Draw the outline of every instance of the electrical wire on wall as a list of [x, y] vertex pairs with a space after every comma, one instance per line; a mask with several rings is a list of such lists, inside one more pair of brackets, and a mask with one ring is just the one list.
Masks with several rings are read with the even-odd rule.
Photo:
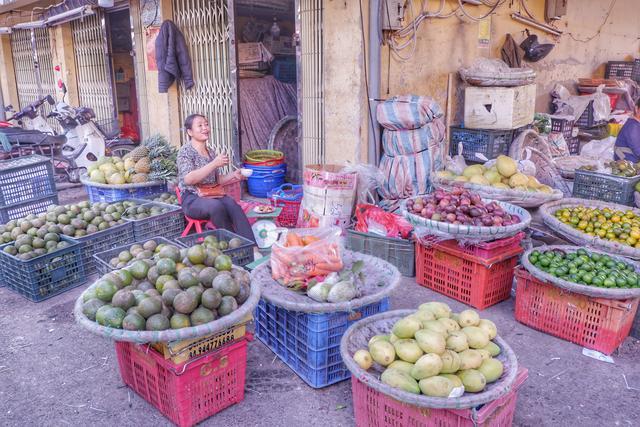
[[[413, 0], [408, 0], [409, 8], [412, 18], [410, 22], [401, 29], [387, 33], [386, 41], [394, 55], [398, 59], [403, 62], [410, 60], [415, 53], [417, 42], [417, 31], [420, 25], [427, 19], [433, 19], [435, 18], [444, 19], [455, 16], [462, 20], [465, 18], [475, 22], [481, 21], [494, 14], [499, 7], [509, 0], [497, 0], [493, 1], [485, 0], [479, 0], [484, 6], [489, 7], [489, 11], [480, 16], [474, 16], [465, 9], [463, 0], [457, 0], [457, 6], [450, 12], [444, 14], [445, 4], [445, 0], [439, 0], [439, 4], [436, 11], [429, 11], [429, 0], [421, 0], [420, 9], [418, 14], [415, 13]], [[411, 46], [411, 52], [406, 56], [399, 53], [402, 51]], [[387, 1], [385, 1], [384, 8], [389, 18]]]

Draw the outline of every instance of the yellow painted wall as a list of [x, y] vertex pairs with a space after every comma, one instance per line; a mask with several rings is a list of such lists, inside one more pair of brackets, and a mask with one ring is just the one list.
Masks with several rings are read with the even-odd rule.
[[[601, 0], [569, 0], [567, 14], [556, 26], [566, 33], [557, 39], [539, 30], [530, 29], [544, 42], [556, 43], [554, 50], [542, 61], [530, 65], [537, 73], [537, 111], [547, 111], [549, 106], [549, 92], [555, 82], [563, 83], [573, 90], [575, 79], [582, 77], [604, 77], [604, 63], [611, 60], [626, 60], [640, 56], [640, 5], [638, 0], [617, 0], [609, 18], [600, 31], [591, 41], [581, 42], [573, 39], [584, 40], [596, 35], [612, 2]], [[510, 14], [520, 10], [516, 0], [512, 8], [507, 1], [491, 19], [491, 48], [480, 48], [478, 42], [478, 24], [453, 17], [445, 19], [431, 19], [424, 21], [417, 31], [415, 53], [405, 63], [392, 55], [389, 65], [389, 48], [383, 46], [381, 92], [383, 97], [409, 93], [432, 96], [445, 108], [448, 73], [456, 73], [460, 67], [471, 65], [476, 58], [484, 56], [499, 57], [506, 33], [511, 33], [518, 43], [526, 37], [523, 33], [525, 26], [511, 19]], [[530, 11], [541, 22], [544, 17], [543, 0], [527, 0]], [[467, 10], [477, 17], [489, 10], [483, 6], [467, 6]], [[461, 121], [460, 112], [462, 91], [458, 89], [457, 116], [452, 123]], [[458, 1], [446, 0], [445, 12], [449, 11]], [[419, 10], [419, 1], [414, 1], [414, 10]], [[401, 53], [408, 56], [412, 52], [409, 48]], [[434, 9], [438, 2], [429, 2]], [[456, 82], [461, 83], [456, 75]]]

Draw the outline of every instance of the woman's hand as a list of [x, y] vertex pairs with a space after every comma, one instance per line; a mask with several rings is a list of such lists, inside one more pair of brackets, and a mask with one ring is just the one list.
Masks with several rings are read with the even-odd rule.
[[234, 178], [235, 179], [239, 181], [246, 180], [247, 178], [242, 175], [241, 170], [237, 169], [232, 173], [232, 174]]
[[212, 162], [215, 166], [215, 168], [218, 168], [223, 167], [229, 164], [229, 159], [228, 155], [227, 155], [223, 153], [217, 155], [217, 156]]

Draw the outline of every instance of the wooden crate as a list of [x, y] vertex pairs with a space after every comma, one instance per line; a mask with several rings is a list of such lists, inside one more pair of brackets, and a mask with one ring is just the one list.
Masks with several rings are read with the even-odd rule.
[[465, 92], [464, 127], [474, 129], [514, 129], [528, 125], [533, 122], [535, 110], [536, 84], [531, 84], [526, 86], [514, 87], [466, 87]]

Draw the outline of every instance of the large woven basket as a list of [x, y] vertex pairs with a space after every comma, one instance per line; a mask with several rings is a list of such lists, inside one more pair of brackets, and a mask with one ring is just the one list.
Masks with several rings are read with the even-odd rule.
[[367, 305], [378, 302], [389, 295], [399, 285], [401, 276], [397, 268], [388, 262], [372, 256], [344, 249], [342, 256], [344, 266], [347, 270], [357, 261], [362, 260], [366, 266], [362, 269], [364, 276], [364, 285], [359, 289], [360, 293], [359, 297], [347, 302], [333, 303], [316, 302], [304, 294], [293, 291], [280, 284], [271, 277], [270, 265], [266, 263], [262, 264], [252, 271], [251, 278], [252, 284], [258, 284], [261, 288], [261, 297], [268, 302], [284, 309], [297, 312], [320, 313], [348, 312]]
[[431, 180], [436, 187], [442, 188], [446, 190], [450, 190], [456, 187], [462, 187], [470, 190], [478, 194], [483, 198], [488, 199], [505, 202], [525, 208], [536, 208], [547, 202], [561, 199], [564, 196], [562, 192], [554, 189], [553, 193], [535, 192], [522, 191], [510, 189], [504, 189], [483, 185], [466, 182], [457, 182], [436, 177]]
[[[513, 236], [519, 232], [525, 230], [531, 222], [531, 216], [528, 211], [518, 206], [508, 203], [500, 201], [496, 201], [504, 210], [510, 214], [518, 215], [522, 219], [520, 223], [507, 226], [474, 226], [454, 224], [427, 219], [406, 211], [406, 200], [403, 200], [400, 208], [403, 216], [416, 227], [422, 227], [437, 234], [443, 234], [462, 239], [496, 239]], [[483, 201], [488, 202], [494, 201], [489, 199], [483, 199]]]
[[[540, 280], [551, 284], [564, 290], [593, 297], [620, 300], [640, 297], [640, 288], [621, 289], [619, 288], [606, 288], [584, 285], [567, 281], [547, 273], [533, 265], [529, 260], [529, 255], [535, 250], [542, 252], [552, 250], [568, 253], [575, 252], [582, 247], [577, 246], [563, 245], [547, 245], [528, 249], [521, 258], [521, 262], [524, 267], [531, 275]], [[627, 259], [613, 255], [607, 253], [599, 250], [589, 249], [590, 252], [607, 255], [617, 261], [632, 264], [636, 272], [640, 274], [640, 265]]]
[[[77, 322], [86, 329], [93, 333], [118, 341], [124, 341], [140, 343], [163, 342], [182, 340], [196, 338], [221, 332], [233, 327], [238, 324], [245, 322], [245, 318], [252, 313], [257, 305], [260, 298], [260, 288], [258, 284], [252, 282], [249, 298], [236, 310], [225, 316], [208, 323], [191, 327], [172, 330], [156, 331], [130, 331], [102, 326], [86, 317], [82, 311], [83, 300], [81, 295], [76, 301], [74, 309], [74, 314]], [[246, 270], [233, 266], [234, 270], [247, 274]]]
[[490, 402], [509, 393], [516, 377], [518, 366], [515, 354], [502, 338], [497, 337], [493, 340], [501, 349], [501, 353], [497, 358], [503, 363], [504, 369], [503, 375], [495, 382], [487, 385], [484, 391], [477, 393], [467, 393], [457, 398], [439, 398], [413, 394], [387, 385], [381, 382], [379, 378], [383, 368], [376, 365], [367, 371], [363, 370], [352, 358], [356, 350], [368, 348], [368, 340], [374, 335], [389, 334], [396, 321], [415, 312], [415, 310], [396, 310], [368, 317], [353, 324], [343, 335], [340, 349], [342, 358], [349, 371], [360, 381], [394, 399], [412, 405], [423, 408], [457, 409], [470, 408]]
[[595, 200], [591, 200], [574, 198], [566, 198], [564, 199], [547, 203], [540, 207], [540, 214], [545, 224], [550, 228], [567, 240], [579, 246], [586, 246], [604, 251], [610, 254], [627, 257], [635, 259], [640, 259], [640, 250], [625, 244], [613, 242], [594, 236], [588, 235], [560, 221], [554, 216], [554, 212], [560, 209], [581, 206], [597, 208], [602, 209], [607, 207], [613, 210], [625, 211], [629, 210], [633, 211], [635, 215], [640, 215], [640, 210], [631, 208], [628, 206]]

